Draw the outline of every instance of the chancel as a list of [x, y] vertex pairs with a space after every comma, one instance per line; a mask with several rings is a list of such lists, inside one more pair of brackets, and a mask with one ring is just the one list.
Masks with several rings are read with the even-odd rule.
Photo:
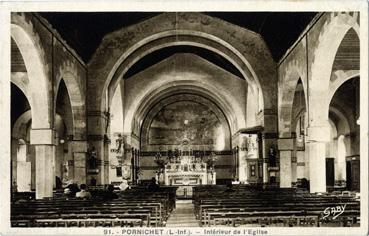
[[[360, 12], [72, 12], [13, 12], [11, 19], [11, 227], [193, 227], [225, 226], [340, 227], [360, 227], [360, 82], [360, 62]], [[337, 206], [343, 211], [339, 214], [332, 213]]]

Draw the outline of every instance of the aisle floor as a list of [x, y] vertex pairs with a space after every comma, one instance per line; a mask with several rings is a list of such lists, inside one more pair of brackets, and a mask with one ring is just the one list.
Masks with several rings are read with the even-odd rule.
[[195, 217], [194, 210], [194, 206], [192, 202], [192, 200], [177, 200], [176, 203], [176, 209], [174, 209], [167, 222], [166, 226], [169, 227], [197, 227], [199, 226], [199, 222]]

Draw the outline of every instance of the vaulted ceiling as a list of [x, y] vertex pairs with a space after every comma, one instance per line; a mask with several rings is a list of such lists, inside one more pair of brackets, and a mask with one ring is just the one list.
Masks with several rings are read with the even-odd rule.
[[[121, 28], [136, 24], [143, 21], [160, 14], [159, 12], [71, 12], [41, 12], [40, 15], [46, 19], [81, 57], [86, 63], [89, 61], [105, 35]], [[278, 61], [291, 46], [317, 13], [313, 12], [205, 12], [204, 14], [215, 17], [258, 33], [263, 37], [267, 44], [275, 61]], [[177, 46], [163, 49], [159, 52], [154, 52], [143, 58], [137, 63], [126, 73], [125, 78], [130, 77], [172, 55], [178, 53], [193, 53], [201, 57], [235, 75], [242, 78], [241, 73], [230, 63], [222, 57], [207, 50], [188, 46]], [[14, 41], [12, 39], [12, 71], [25, 71], [24, 63]]]
[[[118, 29], [139, 23], [161, 13], [157, 12], [116, 12], [102, 13], [96, 12], [80, 13], [81, 12], [66, 13], [44, 12], [40, 15], [48, 20], [51, 24], [61, 35], [77, 52], [87, 63], [99, 45], [103, 37], [107, 34]], [[296, 40], [301, 33], [311, 21], [316, 14], [315, 12], [220, 12], [205, 12], [208, 16], [216, 17], [231, 23], [258, 33], [264, 38], [275, 60], [278, 61], [286, 51]]]

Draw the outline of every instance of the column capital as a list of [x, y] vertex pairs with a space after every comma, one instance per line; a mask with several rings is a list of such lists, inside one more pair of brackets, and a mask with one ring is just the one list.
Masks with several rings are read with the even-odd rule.
[[47, 129], [41, 128], [43, 129], [31, 129], [30, 134], [30, 141], [31, 145], [56, 145], [55, 140], [55, 130], [51, 129]]

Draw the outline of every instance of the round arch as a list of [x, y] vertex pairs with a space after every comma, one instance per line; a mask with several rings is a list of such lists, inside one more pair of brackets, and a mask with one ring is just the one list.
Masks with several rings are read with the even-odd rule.
[[[313, 78], [309, 84], [311, 93], [310, 100], [311, 107], [321, 107], [322, 100], [326, 105], [327, 101], [327, 94], [325, 90], [329, 87], [330, 80], [332, 71], [331, 70], [339, 47], [347, 32], [352, 28], [359, 35], [360, 28], [357, 19], [359, 17], [358, 13], [348, 14], [350, 13], [330, 13], [329, 17], [322, 29], [318, 39], [318, 45], [316, 49], [311, 67], [311, 78]], [[319, 109], [314, 109], [309, 112], [310, 120], [309, 122], [317, 123], [324, 123], [324, 121], [328, 119], [328, 109], [323, 110]]]
[[27, 110], [29, 111], [24, 112], [16, 121], [13, 127], [12, 128], [12, 137], [16, 139], [25, 139], [23, 138], [27, 136], [27, 129], [25, 128], [29, 122], [32, 118], [32, 114], [31, 110]]
[[63, 71], [60, 76], [57, 83], [56, 88], [57, 93], [55, 94], [54, 105], [54, 112], [56, 115], [56, 104], [60, 85], [63, 80], [67, 89], [66, 93], [67, 92], [71, 107], [72, 115], [72, 125], [73, 129], [68, 129], [71, 134], [78, 139], [84, 136], [86, 131], [85, 112], [85, 100], [84, 96], [81, 91], [82, 91], [76, 79], [76, 75], [69, 71]]
[[282, 88], [282, 93], [280, 97], [280, 101], [281, 105], [279, 109], [280, 122], [279, 123], [280, 136], [290, 136], [294, 129], [292, 124], [295, 117], [292, 117], [293, 109], [293, 104], [295, 97], [297, 85], [301, 81], [303, 89], [304, 98], [305, 106], [305, 112], [307, 109], [307, 98], [306, 94], [307, 88], [305, 83], [300, 74], [296, 69], [292, 72], [288, 73], [288, 77], [285, 78], [290, 78], [286, 84], [286, 86]]
[[350, 119], [346, 113], [339, 108], [334, 106], [330, 106], [329, 109], [330, 116], [333, 116], [332, 118], [330, 117], [329, 119], [331, 122], [333, 117], [336, 119], [335, 127], [336, 129], [336, 136], [337, 138], [341, 136], [345, 137], [344, 138], [345, 154], [349, 149], [350, 151], [351, 143], [350, 138], [347, 139], [346, 137], [350, 137], [351, 133], [354, 129], [353, 124], [350, 123], [349, 120]]
[[22, 55], [26, 68], [29, 80], [28, 98], [30, 99], [30, 102], [33, 121], [32, 124], [32, 128], [50, 128], [51, 124], [50, 111], [49, 113], [50, 102], [49, 104], [50, 98], [48, 92], [48, 82], [45, 64], [40, 53], [40, 49], [36, 47], [34, 41], [30, 35], [20, 26], [16, 24], [12, 23], [11, 26], [11, 36], [16, 43]]
[[334, 95], [339, 88], [347, 81], [351, 80], [352, 79], [360, 78], [360, 73], [359, 71], [355, 71], [353, 72], [349, 72], [342, 75], [337, 79], [333, 82], [331, 82], [329, 86], [329, 90], [327, 96], [327, 102], [325, 105], [326, 110], [328, 110], [327, 108], [329, 107]]
[[[159, 84], [146, 93], [142, 93], [138, 94], [136, 99], [132, 106], [127, 108], [127, 112], [125, 116], [124, 125], [124, 130], [128, 133], [132, 132], [133, 122], [136, 119], [140, 121], [140, 126], [148, 110], [151, 106], [167, 96], [178, 93], [190, 92], [191, 93], [196, 93], [207, 98], [215, 103], [226, 115], [229, 124], [231, 128], [231, 132], [235, 132], [238, 128], [245, 124], [245, 120], [243, 116], [236, 116], [236, 114], [242, 114], [242, 111], [240, 107], [235, 107], [232, 101], [227, 100], [227, 96], [225, 96], [218, 90], [210, 85], [206, 85], [206, 87], [198, 81], [175, 81], [169, 83]], [[211, 91], [219, 91], [218, 95]]]
[[28, 86], [29, 82], [28, 77], [26, 73], [12, 73], [11, 76], [11, 83], [12, 83], [18, 87], [22, 92], [24, 94], [28, 101], [30, 101], [31, 98], [29, 96]]
[[[276, 86], [276, 77], [275, 64], [261, 36], [245, 29], [241, 31], [236, 27], [214, 18], [198, 13], [185, 13], [181, 14], [171, 13], [164, 13], [142, 23], [116, 31], [105, 37], [102, 43], [89, 64], [90, 70], [90, 76], [96, 83], [89, 85], [94, 90], [99, 89], [99, 95], [93, 98], [89, 106], [89, 110], [103, 110], [108, 101], [105, 97], [106, 91], [110, 91], [111, 96], [116, 86], [114, 81], [122, 78], [123, 73], [119, 73], [119, 67], [124, 64], [128, 67], [141, 57], [140, 56], [130, 57], [141, 50], [148, 52], [152, 49], [161, 45], [165, 47], [164, 41], [171, 37], [177, 37], [177, 43], [182, 45], [190, 42], [194, 45], [198, 46], [205, 45], [214, 45], [209, 49], [217, 49], [214, 53], [221, 53], [230, 59], [232, 64], [242, 72], [245, 78], [253, 80], [253, 88], [260, 90], [255, 93], [259, 95], [260, 105], [260, 109], [276, 109], [276, 93], [271, 93], [266, 96], [264, 91]], [[220, 30], [222, 27], [228, 31], [234, 31], [234, 34], [230, 32], [231, 37], [225, 37], [224, 30]], [[187, 37], [187, 40], [178, 40], [179, 37]], [[194, 20], [198, 19], [201, 24], [196, 24]], [[103, 64], [100, 62], [106, 58]], [[122, 46], [117, 48], [117, 44]]]
[[343, 133], [337, 133], [340, 134], [346, 135], [350, 134], [351, 130], [355, 129], [354, 128], [352, 124], [350, 125], [349, 119], [348, 119], [346, 114], [338, 108], [333, 106], [330, 106], [329, 108], [329, 112], [334, 114], [338, 119], [341, 122], [343, 130]]
[[[215, 53], [226, 59], [238, 69], [255, 93], [260, 86], [259, 82], [256, 78], [255, 72], [249, 69], [250, 67], [249, 63], [241, 56], [236, 51], [232, 46], [218, 38], [214, 39], [214, 36], [199, 32], [195, 32], [187, 30], [171, 30], [171, 31], [159, 33], [148, 38], [143, 39], [147, 45], [139, 46], [143, 43], [139, 42], [133, 46], [132, 53], [128, 55], [121, 57], [117, 63], [121, 62], [113, 74], [108, 76], [112, 78], [108, 85], [107, 84], [109, 93], [109, 105], [112, 96], [116, 88], [120, 78], [122, 78], [129, 68], [142, 58], [153, 52], [167, 47], [176, 46], [192, 46], [206, 49]], [[262, 93], [260, 93], [259, 101], [263, 101]]]
[[[306, 126], [306, 122], [307, 117], [306, 116], [307, 114], [306, 109], [301, 109], [296, 115], [295, 117], [292, 117], [291, 122], [291, 126], [290, 130], [292, 130], [289, 132], [294, 132], [297, 128], [297, 126], [300, 120], [300, 117], [304, 117], [304, 121], [305, 125]], [[303, 127], [303, 129], [307, 128], [305, 127]]]

